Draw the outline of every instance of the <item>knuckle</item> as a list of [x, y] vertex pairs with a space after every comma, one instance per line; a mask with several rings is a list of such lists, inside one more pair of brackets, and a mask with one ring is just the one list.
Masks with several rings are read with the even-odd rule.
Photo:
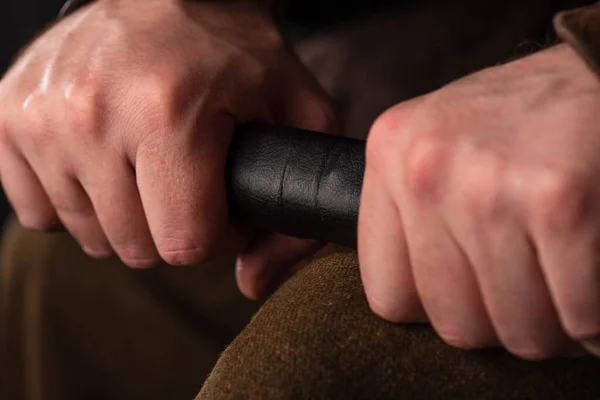
[[156, 66], [143, 78], [143, 82], [139, 89], [143, 92], [140, 93], [142, 103], [145, 111], [144, 116], [149, 119], [148, 123], [153, 123], [164, 124], [168, 122], [173, 123], [176, 116], [176, 106], [175, 101], [177, 92], [182, 90], [179, 84], [176, 71], [171, 68], [166, 68], [162, 66]]
[[391, 134], [397, 131], [398, 126], [397, 122], [398, 118], [396, 109], [392, 107], [384, 112], [375, 120], [370, 129], [369, 139], [376, 139], [385, 138]]
[[172, 97], [172, 93], [176, 85], [172, 76], [163, 72], [158, 68], [156, 68], [148, 74], [150, 75], [145, 80], [145, 87], [148, 101], [150, 101], [153, 106], [159, 108], [165, 105], [168, 100]]
[[424, 102], [420, 99], [415, 99], [392, 107], [381, 114], [372, 125], [367, 137], [366, 146], [366, 157], [367, 167], [373, 169], [382, 169], [395, 160], [399, 159], [399, 150], [403, 150], [406, 142], [405, 137], [412, 129], [415, 125], [414, 121], [417, 114], [417, 110], [423, 111], [423, 107], [421, 106]]
[[26, 130], [27, 134], [36, 140], [33, 143], [40, 147], [47, 145], [52, 131], [50, 125], [48, 111], [44, 108], [46, 107], [44, 99], [41, 95], [32, 93], [26, 99], [19, 115], [20, 120], [18, 124], [23, 124], [22, 129]]
[[66, 90], [65, 103], [65, 121], [68, 131], [84, 137], [94, 136], [99, 133], [101, 125], [101, 118], [103, 114], [100, 84], [91, 78], [77, 84], [73, 84]]
[[466, 200], [466, 205], [471, 212], [479, 216], [488, 216], [494, 213], [500, 200], [499, 185], [501, 181], [502, 167], [499, 161], [493, 156], [486, 156], [481, 158], [478, 162], [471, 164], [464, 176], [465, 181], [464, 188], [464, 193]]
[[367, 138], [366, 145], [366, 165], [369, 170], [373, 170], [379, 173], [384, 173], [386, 169], [386, 159], [391, 148], [393, 148], [395, 144], [395, 131], [391, 128], [389, 123], [381, 121], [388, 117], [384, 116], [379, 117], [373, 126]]
[[380, 115], [371, 126], [370, 134], [381, 132], [396, 132], [406, 130], [406, 126], [411, 126], [416, 115], [428, 114], [431, 111], [427, 101], [422, 97], [400, 103], [389, 108]]
[[530, 205], [535, 223], [545, 230], [556, 230], [560, 231], [569, 230], [576, 226], [580, 222], [589, 200], [589, 193], [587, 185], [584, 180], [571, 173], [562, 171], [546, 171], [538, 176], [533, 191], [530, 201]]
[[423, 135], [415, 141], [410, 150], [404, 158], [403, 172], [407, 188], [416, 198], [428, 198], [436, 191], [437, 187], [440, 183], [440, 179], [445, 167], [449, 155], [440, 141], [429, 135]]

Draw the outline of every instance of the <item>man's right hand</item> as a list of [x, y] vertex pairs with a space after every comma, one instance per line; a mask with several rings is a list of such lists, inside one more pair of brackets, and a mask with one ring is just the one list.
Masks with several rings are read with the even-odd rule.
[[[23, 226], [44, 231], [62, 224], [92, 257], [106, 257], [115, 252], [129, 266], [146, 267], [162, 258], [170, 264], [191, 264], [203, 261], [225, 247], [240, 252], [252, 236], [235, 227], [228, 219], [225, 193], [224, 166], [234, 125], [254, 120], [328, 132], [335, 125], [332, 110], [323, 91], [286, 45], [268, 16], [250, 3], [189, 3], [173, 0], [97, 0], [55, 25], [29, 47], [0, 83], [0, 176], [6, 192]], [[311, 244], [289, 238], [264, 241], [278, 246], [278, 251], [268, 251], [255, 243], [251, 248], [258, 256], [246, 270], [246, 281], [256, 278], [269, 262], [279, 264], [291, 255], [281, 247], [300, 251]], [[248, 284], [243, 292], [252, 296], [257, 289]]]

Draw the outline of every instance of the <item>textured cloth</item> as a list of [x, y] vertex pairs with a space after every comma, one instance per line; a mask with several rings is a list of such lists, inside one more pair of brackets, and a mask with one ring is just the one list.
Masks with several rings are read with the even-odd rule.
[[137, 271], [128, 268], [116, 259], [97, 261], [86, 256], [72, 238], [65, 234], [43, 234], [26, 231], [12, 219], [6, 228], [0, 251], [0, 400], [153, 399], [186, 400], [194, 397], [222, 351], [248, 321], [259, 305], [243, 298], [236, 288], [232, 262], [211, 263], [199, 266], [182, 268], [163, 266], [151, 270]]
[[[162, 267], [149, 271], [132, 271], [116, 260], [96, 261], [87, 258], [69, 236], [29, 233], [12, 221], [5, 233], [0, 253], [0, 386], [1, 400], [150, 399], [192, 399], [222, 351], [260, 306], [242, 299], [235, 287], [232, 263], [217, 263], [187, 268]], [[203, 394], [204, 398], [262, 398], [253, 379], [264, 384], [265, 398], [284, 398], [292, 391], [295, 397], [334, 398], [354, 397], [375, 398], [380, 386], [395, 398], [409, 398], [419, 390], [430, 394], [438, 381], [456, 398], [467, 399], [482, 393], [479, 399], [511, 398], [540, 388], [526, 385], [529, 377], [548, 376], [543, 391], [563, 393], [573, 386], [582, 391], [595, 383], [576, 363], [559, 361], [552, 363], [555, 373], [562, 367], [565, 376], [554, 377], [545, 365], [539, 370], [504, 355], [483, 359], [481, 353], [462, 353], [443, 346], [427, 328], [401, 328], [379, 321], [366, 309], [357, 278], [354, 256], [336, 250], [337, 274], [334, 280], [318, 262], [282, 288], [220, 361]], [[390, 105], [437, 88], [455, 78], [551, 43], [551, 20], [559, 2], [547, 0], [507, 0], [500, 2], [432, 0], [328, 31], [298, 46], [300, 55], [333, 96], [350, 135], [364, 138], [373, 120]], [[375, 360], [366, 356], [377, 349], [369, 340], [401, 357]], [[343, 295], [343, 308], [323, 301], [331, 299], [324, 287]], [[257, 336], [263, 320], [287, 322]], [[40, 10], [29, 2], [13, 2], [25, 12]], [[514, 380], [514, 394], [498, 388], [504, 382]], [[240, 346], [250, 332], [256, 336], [245, 346]], [[257, 359], [249, 360], [245, 348], [255, 352]], [[252, 362], [263, 363], [264, 371], [252, 366]], [[278, 355], [267, 365], [269, 351]], [[576, 373], [582, 378], [561, 382]], [[374, 331], [370, 321], [386, 329]], [[362, 331], [376, 334], [372, 337], [360, 336]], [[314, 369], [322, 374], [312, 381]]]
[[291, 279], [266, 303], [240, 335], [223, 354], [196, 400], [243, 399], [389, 399], [500, 400], [513, 399], [544, 400], [600, 400], [600, 360], [591, 357], [583, 359], [560, 359], [544, 362], [529, 362], [517, 359], [502, 350], [462, 351], [444, 344], [428, 326], [405, 326], [388, 323], [375, 316], [370, 310], [363, 292], [356, 253], [351, 250], [336, 248], [322, 254]]
[[[445, 345], [428, 326], [396, 326], [375, 317], [368, 308], [360, 282], [356, 254], [336, 247], [329, 255], [322, 256], [285, 284], [267, 303], [221, 358], [197, 399], [489, 399], [600, 399], [599, 361], [595, 359], [562, 359], [535, 363], [516, 359], [502, 350], [464, 352]], [[378, 20], [378, 24], [356, 24], [350, 28], [331, 33], [327, 39], [303, 44], [301, 48], [313, 65], [321, 63], [322, 76], [333, 77], [322, 81], [341, 107], [351, 136], [360, 137], [381, 109], [400, 100], [424, 93], [467, 73], [508, 59], [516, 53], [526, 53], [554, 43], [554, 39], [544, 28], [556, 10], [556, 3], [524, 1], [503, 7], [498, 3], [446, 2], [427, 8], [388, 14]], [[585, 3], [570, 2], [569, 7]]]

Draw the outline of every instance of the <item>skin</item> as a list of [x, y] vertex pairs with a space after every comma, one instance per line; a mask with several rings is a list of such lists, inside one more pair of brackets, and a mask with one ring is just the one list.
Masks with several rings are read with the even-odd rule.
[[600, 355], [600, 261], [597, 248], [600, 237], [599, 187], [597, 181], [600, 171], [600, 134], [598, 116], [600, 85], [596, 77], [568, 46], [558, 46], [512, 63], [491, 68], [455, 82], [435, 92], [388, 109], [373, 125], [367, 146], [367, 164], [359, 227], [359, 254], [363, 281], [371, 309], [383, 318], [397, 322], [429, 321], [447, 343], [465, 349], [501, 345], [520, 358], [539, 360], [579, 350], [580, 345], [593, 354]]
[[224, 165], [234, 125], [254, 121], [332, 132], [337, 125], [327, 96], [286, 44], [267, 13], [264, 1], [194, 3], [174, 0], [150, 0], [138, 3], [127, 0], [97, 0], [52, 27], [29, 46], [0, 83], [0, 176], [7, 195], [24, 227], [45, 231], [62, 225], [78, 240], [85, 252], [96, 259], [118, 255], [126, 265], [137, 268], [150, 267], [162, 259], [172, 265], [192, 265], [220, 255], [239, 254], [237, 273], [242, 291], [249, 297], [262, 296], [282, 265], [291, 263], [315, 247], [315, 243], [259, 232], [231, 223], [228, 218], [224, 184]]
[[[217, 4], [159, 0], [141, 2], [98, 0], [51, 28], [30, 46], [0, 83], [0, 180], [23, 226], [44, 231], [63, 225], [92, 257], [118, 256], [131, 267], [149, 267], [161, 259], [173, 265], [194, 264], [222, 254], [238, 254], [237, 277], [242, 293], [254, 298], [267, 293], [288, 265], [316, 247], [315, 243], [252, 230], [229, 222], [225, 203], [223, 170], [233, 125], [254, 120], [335, 133], [335, 119], [326, 96], [283, 41], [263, 7], [251, 2]], [[367, 297], [373, 312], [392, 322], [430, 322], [447, 344], [467, 349], [502, 345], [518, 357], [536, 360], [585, 351], [600, 356], [600, 273], [597, 246], [600, 222], [597, 176], [600, 172], [599, 82], [569, 47], [560, 46], [514, 62], [482, 71], [425, 96], [398, 105], [385, 112], [373, 125], [367, 144], [367, 164], [359, 221], [359, 259]]]

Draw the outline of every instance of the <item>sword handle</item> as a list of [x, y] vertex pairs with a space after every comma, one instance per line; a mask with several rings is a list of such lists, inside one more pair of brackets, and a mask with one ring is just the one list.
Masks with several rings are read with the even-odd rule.
[[356, 235], [359, 204], [365, 165], [365, 141], [282, 127], [271, 127], [254, 125], [238, 128], [235, 133], [230, 148], [227, 171], [228, 204], [233, 218], [248, 222], [258, 227], [296, 237], [308, 238], [356, 247]]

